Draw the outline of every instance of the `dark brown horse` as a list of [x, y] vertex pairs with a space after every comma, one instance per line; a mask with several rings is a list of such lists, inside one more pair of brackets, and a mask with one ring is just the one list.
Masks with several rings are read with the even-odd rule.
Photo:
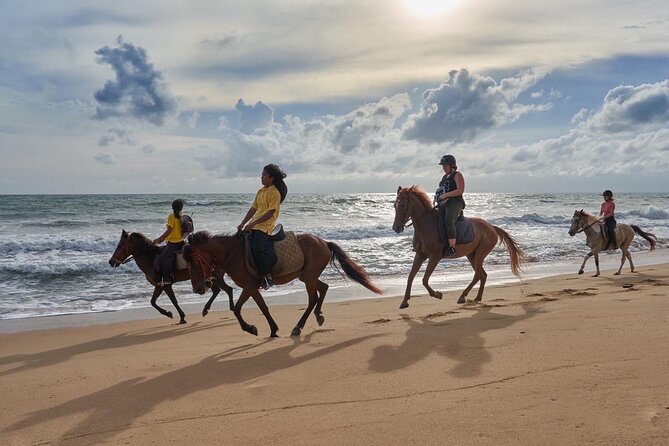
[[[257, 328], [245, 322], [241, 315], [241, 310], [248, 298], [252, 297], [266, 318], [271, 332], [270, 337], [277, 337], [278, 326], [273, 319], [265, 302], [259, 291], [259, 278], [248, 271], [245, 261], [245, 248], [244, 237], [240, 234], [211, 236], [206, 230], [189, 235], [189, 243], [184, 250], [184, 258], [189, 266], [191, 280], [194, 292], [202, 294], [206, 291], [206, 280], [212, 273], [222, 275], [225, 271], [242, 290], [233, 311], [243, 330], [254, 335], [258, 334]], [[383, 293], [371, 281], [366, 271], [352, 260], [338, 245], [310, 234], [298, 234], [297, 238], [304, 256], [304, 264], [301, 270], [285, 275], [272, 277], [275, 285], [285, 284], [297, 278], [305, 284], [309, 300], [306, 310], [292, 331], [290, 336], [299, 336], [309, 315], [313, 311], [319, 325], [325, 323], [321, 308], [329, 286], [318, 279], [329, 262], [336, 269], [334, 259], [338, 261], [347, 276], [375, 293]]]
[[[411, 218], [413, 222], [414, 230], [413, 246], [415, 251], [414, 261], [408, 279], [404, 299], [400, 305], [401, 309], [409, 307], [412, 283], [416, 274], [424, 262], [428, 259], [428, 264], [422, 281], [430, 296], [441, 299], [442, 294], [429, 286], [429, 278], [443, 256], [444, 243], [440, 239], [438, 224], [438, 212], [433, 206], [427, 194], [420, 188], [416, 186], [405, 188], [399, 187], [397, 192], [393, 230], [398, 233], [402, 232]], [[466, 297], [475, 284], [480, 280], [480, 286], [475, 301], [481, 302], [487, 275], [483, 267], [484, 259], [498, 243], [504, 243], [510, 255], [512, 273], [518, 277], [520, 276], [520, 263], [525, 259], [525, 255], [516, 242], [506, 231], [479, 218], [470, 218], [474, 228], [475, 238], [471, 243], [456, 245], [456, 255], [448, 258], [456, 258], [466, 256], [474, 270], [474, 276], [471, 282], [458, 299], [457, 303], [466, 303]]]
[[[185, 314], [179, 306], [171, 285], [161, 285], [154, 269], [154, 262], [160, 251], [160, 247], [156, 245], [149, 239], [141, 233], [128, 233], [123, 229], [118, 245], [108, 263], [113, 267], [117, 267], [133, 258], [140, 269], [145, 275], [148, 282], [154, 286], [154, 290], [151, 300], [151, 305], [168, 318], [173, 318], [172, 312], [165, 310], [155, 303], [164, 290], [180, 316], [180, 324], [186, 323]], [[232, 288], [226, 284], [222, 275], [215, 278], [212, 284], [212, 296], [205, 306], [202, 312], [203, 316], [207, 314], [214, 300], [221, 290], [225, 291], [228, 296], [230, 309], [234, 308]], [[190, 278], [188, 269], [181, 269], [176, 271], [175, 282], [185, 281]]]

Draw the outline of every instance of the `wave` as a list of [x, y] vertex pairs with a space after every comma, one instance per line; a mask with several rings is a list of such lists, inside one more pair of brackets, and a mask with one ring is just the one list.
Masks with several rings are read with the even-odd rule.
[[35, 227], [54, 228], [58, 227], [71, 228], [87, 227], [92, 225], [91, 221], [69, 220], [56, 220], [52, 221], [47, 221], [43, 222], [33, 221], [29, 221], [21, 224], [28, 227]]
[[637, 210], [631, 211], [627, 213], [621, 213], [620, 216], [633, 216], [640, 217], [652, 220], [669, 220], [669, 211], [655, 206], [650, 205], [647, 209], [643, 210]]
[[490, 223], [495, 224], [528, 223], [538, 223], [544, 225], [566, 225], [570, 224], [571, 218], [564, 215], [558, 215], [548, 216], [535, 213], [528, 214], [525, 214], [521, 216], [514, 216], [494, 218], [490, 220]]
[[43, 253], [55, 251], [68, 251], [94, 253], [113, 253], [119, 239], [116, 237], [112, 239], [106, 237], [86, 236], [80, 238], [51, 236], [44, 236], [39, 238], [29, 239], [0, 239], [0, 251], [5, 255], [13, 255], [21, 253]]

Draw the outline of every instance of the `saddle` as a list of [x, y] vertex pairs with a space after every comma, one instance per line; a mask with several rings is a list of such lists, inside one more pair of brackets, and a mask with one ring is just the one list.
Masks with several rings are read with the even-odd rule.
[[[593, 225], [592, 229], [602, 237], [604, 241], [604, 250], [614, 250], [611, 242], [609, 236], [605, 223], [601, 222]], [[590, 241], [586, 237], [586, 245], [591, 248], [592, 248]]]
[[[304, 265], [304, 255], [296, 235], [291, 231], [284, 231], [283, 226], [279, 224], [271, 234], [270, 239], [274, 244], [275, 253], [277, 258], [277, 262], [272, 269], [272, 276], [277, 277], [293, 273], [302, 269]], [[247, 234], [244, 241], [245, 245], [245, 260], [246, 266], [249, 272], [256, 277], [260, 277], [256, 267], [251, 248], [250, 238]]]
[[[469, 218], [464, 217], [463, 213], [461, 212], [457, 219], [455, 224], [456, 228], [456, 245], [471, 243], [475, 237], [474, 229], [472, 223]], [[443, 220], [443, 214], [440, 213], [439, 224], [439, 234], [442, 241], [445, 245], [445, 247], [448, 247], [448, 241]]]

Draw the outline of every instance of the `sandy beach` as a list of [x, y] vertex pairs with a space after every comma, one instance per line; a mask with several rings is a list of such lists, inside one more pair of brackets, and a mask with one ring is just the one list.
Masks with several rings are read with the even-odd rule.
[[164, 318], [0, 334], [0, 445], [159, 444], [380, 444], [669, 444], [669, 263], [639, 267], [637, 273], [616, 276], [608, 269], [598, 278], [573, 274], [489, 287], [481, 304], [455, 304], [460, 289], [446, 292], [442, 301], [427, 297], [418, 280], [409, 309], [398, 310], [401, 296], [325, 304], [322, 328], [311, 317], [299, 339], [288, 337], [304, 306], [284, 305], [270, 307], [283, 337], [269, 340], [267, 324], [257, 308], [247, 308], [243, 316], [261, 332], [257, 338], [241, 331], [231, 311], [218, 311], [203, 318], [196, 313], [189, 314], [189, 324], [180, 326]]

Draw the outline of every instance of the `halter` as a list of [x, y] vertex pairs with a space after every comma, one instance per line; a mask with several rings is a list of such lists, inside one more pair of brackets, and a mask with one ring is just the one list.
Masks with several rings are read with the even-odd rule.
[[575, 232], [575, 234], [581, 233], [582, 232], [594, 225], [601, 222], [599, 220], [595, 220], [595, 221], [583, 227]]

